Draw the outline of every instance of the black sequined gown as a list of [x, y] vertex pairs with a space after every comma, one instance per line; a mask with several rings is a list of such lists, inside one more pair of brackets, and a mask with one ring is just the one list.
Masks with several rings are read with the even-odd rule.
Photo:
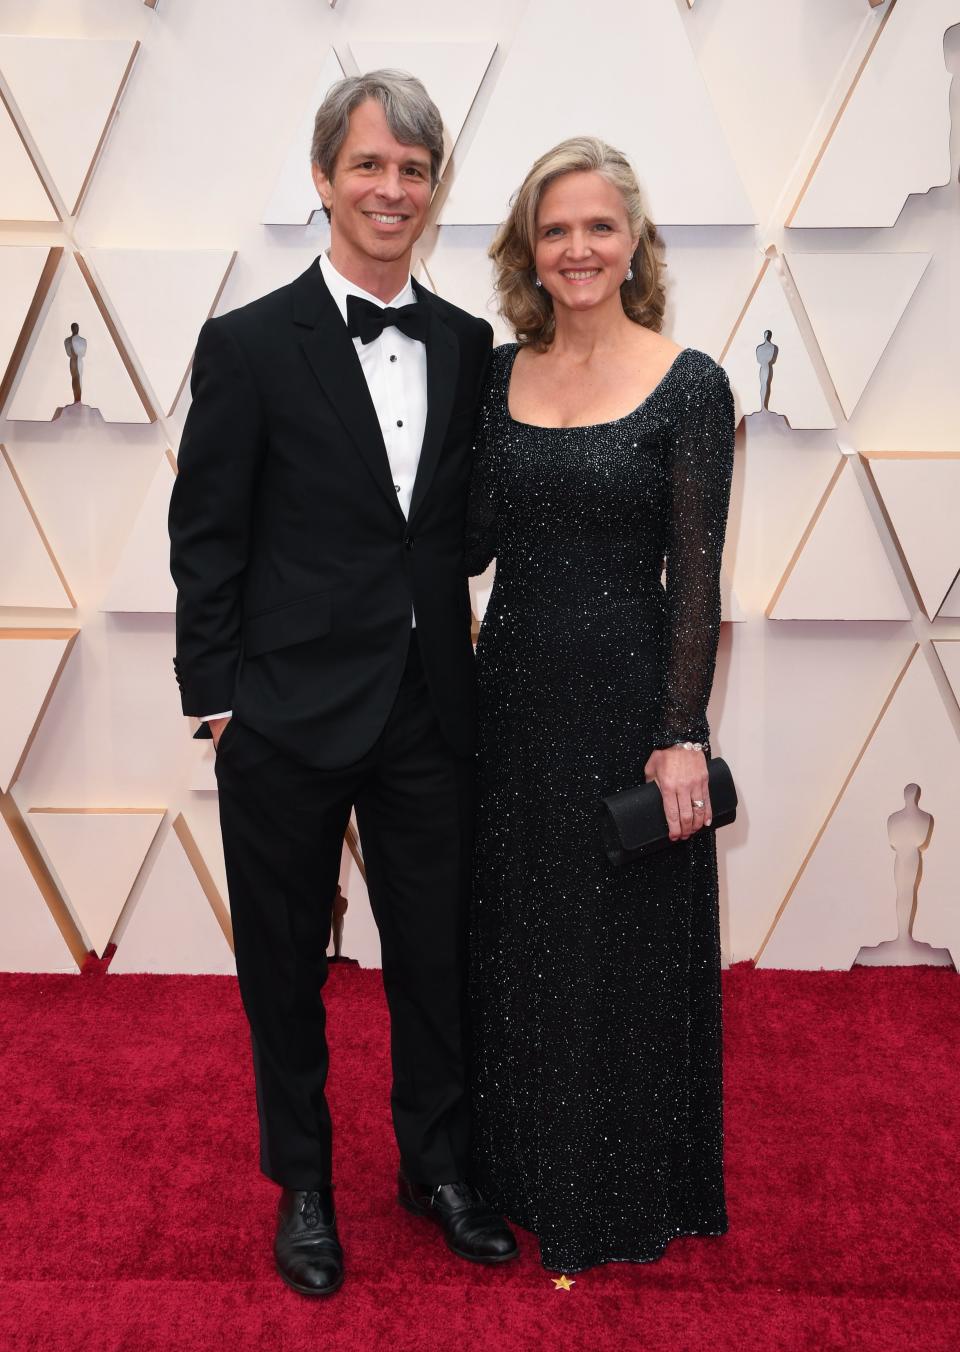
[[677, 1234], [722, 1234], [726, 1228], [722, 1159], [720, 962], [715, 844], [710, 832], [619, 871], [608, 864], [598, 844], [598, 796], [640, 782], [650, 750], [682, 740], [704, 741], [720, 618], [719, 571], [732, 466], [734, 421], [727, 376], [707, 355], [686, 348], [645, 403], [623, 419], [587, 427], [552, 429], [517, 423], [508, 415], [507, 398], [516, 345], [496, 349], [481, 411], [467, 532], [470, 572], [479, 572], [496, 556], [496, 575], [477, 649], [480, 692], [479, 808], [469, 982], [474, 1038], [477, 1170], [488, 1198], [539, 1238], [544, 1266], [568, 1272], [612, 1260], [653, 1261]]

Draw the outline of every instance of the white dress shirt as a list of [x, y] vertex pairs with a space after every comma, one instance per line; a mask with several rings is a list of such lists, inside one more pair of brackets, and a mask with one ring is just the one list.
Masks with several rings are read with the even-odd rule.
[[[408, 516], [420, 455], [427, 415], [427, 369], [425, 344], [409, 337], [391, 324], [371, 343], [364, 344], [359, 337], [353, 340], [379, 422], [399, 505], [404, 515]], [[323, 278], [345, 324], [347, 317], [347, 297], [354, 294], [381, 308], [403, 306], [417, 301], [410, 277], [400, 292], [390, 302], [385, 302], [351, 282], [336, 270], [325, 253], [318, 261]], [[230, 717], [230, 710], [222, 713], [203, 716], [201, 721]]]
[[[359, 337], [353, 340], [378, 418], [401, 511], [408, 516], [427, 417], [427, 372], [425, 344], [407, 336], [394, 326], [389, 326], [374, 340], [364, 345]], [[348, 295], [355, 295], [381, 308], [397, 308], [417, 301], [409, 276], [403, 289], [390, 302], [384, 302], [343, 277], [324, 253], [319, 260], [320, 272], [346, 324]]]

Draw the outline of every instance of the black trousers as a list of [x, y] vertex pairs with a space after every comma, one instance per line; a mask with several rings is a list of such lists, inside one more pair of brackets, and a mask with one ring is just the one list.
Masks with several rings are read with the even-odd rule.
[[247, 727], [232, 719], [221, 738], [216, 762], [222, 831], [241, 994], [252, 1032], [263, 1173], [293, 1189], [313, 1189], [331, 1182], [331, 1120], [324, 1092], [329, 1062], [321, 991], [327, 976], [326, 955], [343, 840], [351, 808], [355, 806], [373, 912], [380, 933], [384, 984], [390, 1012], [393, 1081], [391, 1103], [401, 1162], [412, 1178], [432, 1186], [467, 1176], [469, 1121], [464, 1043], [465, 928], [473, 810], [473, 762], [455, 759], [444, 742], [431, 707], [414, 631], [403, 680], [386, 726], [370, 752], [352, 766], [323, 771], [295, 762]]

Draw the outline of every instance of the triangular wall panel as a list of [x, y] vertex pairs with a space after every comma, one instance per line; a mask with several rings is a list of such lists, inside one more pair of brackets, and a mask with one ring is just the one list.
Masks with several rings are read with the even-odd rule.
[[0, 817], [0, 877], [2, 881], [2, 906], [0, 910], [0, 971], [16, 972], [77, 973], [77, 965], [4, 820]]
[[0, 607], [73, 609], [76, 603], [23, 489], [22, 484], [5, 447], [0, 444]]
[[843, 457], [767, 609], [767, 617], [777, 620], [908, 620], [910, 615], [851, 465]]
[[310, 151], [316, 110], [323, 101], [330, 87], [345, 76], [336, 54], [331, 48], [325, 57], [308, 101], [284, 159], [270, 197], [262, 216], [262, 223], [270, 225], [306, 225], [314, 213], [321, 210], [322, 206], [311, 176]]
[[836, 443], [822, 433], [795, 433], [779, 418], [756, 418], [747, 426], [745, 436], [738, 437], [734, 488], [724, 556], [736, 592], [750, 616], [764, 614], [839, 465]]
[[429, 272], [424, 258], [420, 258], [414, 263], [412, 271], [414, 276], [418, 283], [433, 294], [437, 294], [437, 289]]
[[45, 246], [10, 246], [0, 248], [0, 297], [4, 298], [0, 310], [0, 408], [4, 403], [31, 330], [62, 253], [62, 249]]
[[[0, 817], [37, 892], [44, 903], [77, 967], [81, 969], [90, 954], [89, 946], [65, 900], [61, 889], [46, 860], [34, 834], [30, 830], [12, 793], [0, 793]], [[26, 894], [32, 899], [32, 893], [28, 890]]]
[[75, 214], [94, 168], [139, 46], [137, 42], [9, 35], [0, 35], [0, 70], [9, 88], [23, 129], [38, 150], [42, 163], [69, 216]]
[[960, 568], [960, 453], [939, 455], [897, 455], [889, 453], [871, 453], [866, 457], [928, 617], [933, 618], [940, 608]]
[[0, 792], [6, 792], [17, 775], [44, 711], [63, 670], [79, 631], [75, 629], [9, 629], [0, 629], [0, 689], [3, 693], [3, 714], [0, 720]]
[[343, 955], [357, 960], [362, 967], [380, 967], [382, 963], [379, 935], [370, 904], [362, 856], [355, 830], [352, 823], [348, 827], [342, 850], [339, 886], [348, 903], [343, 925]]
[[[472, 314], [486, 319], [496, 326], [498, 322], [492, 277], [486, 251], [493, 233], [485, 228], [471, 231], [441, 228], [437, 232], [429, 253], [420, 258], [415, 276], [430, 290]], [[496, 343], [514, 335], [501, 328], [502, 337], [495, 338]]]
[[444, 161], [446, 165], [496, 49], [496, 41], [481, 42], [411, 43], [375, 42], [353, 42], [351, 48], [360, 73], [381, 69], [395, 69], [408, 72], [421, 80], [440, 111], [443, 120], [446, 143]]
[[0, 100], [0, 219], [10, 221], [33, 221], [52, 222], [59, 218], [4, 103]]
[[792, 253], [786, 259], [847, 417], [852, 415], [932, 256], [924, 253], [884, 253], [808, 254]]
[[[232, 951], [234, 950], [234, 940], [225, 873], [225, 868], [220, 886], [182, 812], [174, 820], [173, 827], [185, 854]], [[220, 856], [219, 864], [223, 866], [222, 849], [222, 839], [218, 823], [215, 837]]]
[[679, 343], [704, 351], [716, 360], [720, 360], [747, 297], [755, 283], [761, 262], [753, 245], [728, 240], [706, 241], [698, 231], [693, 242], [688, 237], [693, 232], [677, 231], [666, 242], [666, 305], [664, 333]]
[[169, 450], [160, 460], [145, 498], [138, 512], [100, 608], [109, 612], [133, 612], [174, 613], [176, 608], [176, 589], [169, 570], [169, 539], [167, 525], [170, 496], [176, 474], [175, 461]]
[[958, 703], [960, 705], [960, 640], [941, 640], [934, 643], [934, 647]]
[[90, 285], [79, 264], [79, 255], [74, 255], [66, 260], [24, 365], [5, 416], [15, 420], [52, 421], [62, 409], [74, 403], [69, 355], [65, 347], [75, 321], [79, 327], [79, 335], [88, 342], [81, 366], [82, 404], [97, 408], [106, 421], [144, 423], [152, 420], [148, 401], [125, 364], [120, 348], [105, 320]]
[[742, 605], [733, 587], [732, 580], [728, 571], [724, 566], [721, 570], [720, 582], [721, 598], [721, 620], [725, 622], [743, 623], [746, 618]]
[[218, 784], [216, 779], [215, 766], [216, 752], [211, 739], [192, 740], [193, 756], [190, 775], [187, 786], [191, 792], [218, 792]]
[[28, 815], [29, 825], [48, 858], [90, 948], [102, 956], [155, 835], [165, 814], [163, 809], [140, 809], [32, 808]]
[[215, 307], [236, 257], [235, 250], [163, 250], [93, 249], [86, 255], [99, 285], [100, 292], [124, 334], [162, 410], [171, 414], [188, 375], [198, 332]]
[[115, 935], [117, 950], [110, 964], [110, 973], [154, 972], [159, 973], [203, 973], [235, 975], [235, 961], [225, 935], [175, 830], [171, 828], [161, 846], [129, 917], [125, 915]]
[[768, 409], [786, 418], [792, 429], [834, 428], [836, 422], [772, 259], [766, 259], [756, 285], [737, 324], [721, 360], [735, 394], [738, 416], [759, 412], [762, 407], [760, 382], [761, 368], [756, 349], [765, 342], [764, 331], [770, 331], [777, 351], [771, 369]]
[[960, 0], [916, 0], [912, 3], [890, 4], [881, 19], [882, 28], [787, 224], [801, 228], [888, 227], [895, 223], [908, 196], [948, 182], [951, 176], [949, 95], [952, 76], [945, 65], [943, 39], [947, 28], [960, 21]]
[[960, 745], [924, 656], [915, 650], [799, 873], [757, 962], [761, 967], [848, 969], [861, 948], [898, 937], [894, 857], [888, 837], [888, 817], [902, 807], [904, 788], [914, 782], [921, 788], [920, 807], [935, 818], [929, 844], [925, 847], [913, 937], [934, 946], [950, 948], [955, 962], [960, 956]]
[[960, 573], [954, 580], [938, 613], [938, 618], [960, 618]]
[[[501, 222], [509, 200], [533, 163], [550, 145], [587, 131], [622, 149], [640, 169], [650, 216], [659, 224], [749, 224], [755, 217], [725, 141], [676, 5], [662, 0], [611, 0], [603, 9], [603, 29], [609, 36], [600, 61], [585, 47], [583, 22], [568, 15], [560, 19], [552, 0], [533, 0], [526, 6], [484, 116], [464, 157], [440, 215], [441, 224], [485, 224]], [[638, 63], [644, 52], [651, 55], [638, 79]]]

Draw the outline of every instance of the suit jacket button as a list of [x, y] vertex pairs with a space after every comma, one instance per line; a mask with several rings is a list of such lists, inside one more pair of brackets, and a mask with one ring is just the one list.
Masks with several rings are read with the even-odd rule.
[[414, 547], [414, 538], [409, 536], [405, 536], [403, 542], [404, 547], [407, 551], [411, 551]]

